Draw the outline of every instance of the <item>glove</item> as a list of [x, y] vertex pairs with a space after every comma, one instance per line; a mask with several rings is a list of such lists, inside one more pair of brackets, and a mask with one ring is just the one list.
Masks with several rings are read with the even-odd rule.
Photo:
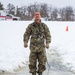
[[46, 44], [46, 48], [49, 49], [49, 44]]
[[26, 43], [24, 43], [24, 47], [27, 48], [28, 46], [28, 44]]

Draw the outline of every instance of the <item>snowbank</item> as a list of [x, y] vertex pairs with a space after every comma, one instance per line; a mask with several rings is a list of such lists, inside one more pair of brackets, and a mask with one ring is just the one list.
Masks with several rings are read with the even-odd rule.
[[[13, 71], [15, 69], [19, 68], [21, 66], [26, 66], [24, 65], [28, 64], [29, 51], [29, 48], [27, 48], [27, 49], [23, 47], [23, 35], [27, 26], [29, 26], [27, 25], [33, 22], [31, 21], [0, 21], [0, 70]], [[68, 67], [72, 69], [70, 70], [75, 70], [75, 58], [74, 60], [75, 54], [75, 45], [74, 47], [75, 41], [75, 35], [74, 37], [75, 31], [75, 22], [50, 22], [46, 21], [46, 23], [44, 20], [44, 24], [45, 22], [48, 26], [50, 30], [52, 37], [52, 41], [50, 45], [50, 48], [55, 48], [61, 56], [62, 59], [61, 60], [62, 64], [66, 65]], [[67, 32], [66, 29], [67, 25], [69, 30]]]

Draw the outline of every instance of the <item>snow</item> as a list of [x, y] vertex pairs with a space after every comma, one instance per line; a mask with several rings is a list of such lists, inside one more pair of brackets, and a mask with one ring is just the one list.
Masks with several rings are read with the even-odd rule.
[[[28, 65], [29, 56], [29, 52], [30, 52], [29, 48], [24, 48], [23, 39], [23, 35], [27, 26], [29, 26], [27, 25], [33, 22], [31, 21], [0, 21], [0, 70], [12, 71], [19, 68], [20, 67]], [[52, 38], [52, 41], [50, 45], [50, 49], [48, 50], [53, 49], [55, 49], [61, 56], [61, 61], [63, 65], [65, 65], [72, 70], [74, 70], [75, 72], [75, 58], [74, 60], [75, 54], [75, 35], [74, 37], [75, 31], [75, 22], [58, 22], [44, 21], [44, 24], [45, 22], [48, 26], [50, 30]], [[66, 29], [67, 25], [69, 30], [67, 32]]]

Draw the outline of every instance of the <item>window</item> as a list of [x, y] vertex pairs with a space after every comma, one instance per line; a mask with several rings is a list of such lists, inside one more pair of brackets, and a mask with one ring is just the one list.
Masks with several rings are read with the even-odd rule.
[[8, 17], [12, 18], [12, 16], [10, 15], [5, 15]]

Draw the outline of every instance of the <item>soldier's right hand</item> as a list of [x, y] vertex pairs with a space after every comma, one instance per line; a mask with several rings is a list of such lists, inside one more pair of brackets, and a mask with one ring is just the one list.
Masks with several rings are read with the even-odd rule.
[[26, 43], [24, 43], [24, 47], [27, 48], [28, 46], [28, 44]]
[[46, 44], [46, 48], [49, 49], [49, 44]]

